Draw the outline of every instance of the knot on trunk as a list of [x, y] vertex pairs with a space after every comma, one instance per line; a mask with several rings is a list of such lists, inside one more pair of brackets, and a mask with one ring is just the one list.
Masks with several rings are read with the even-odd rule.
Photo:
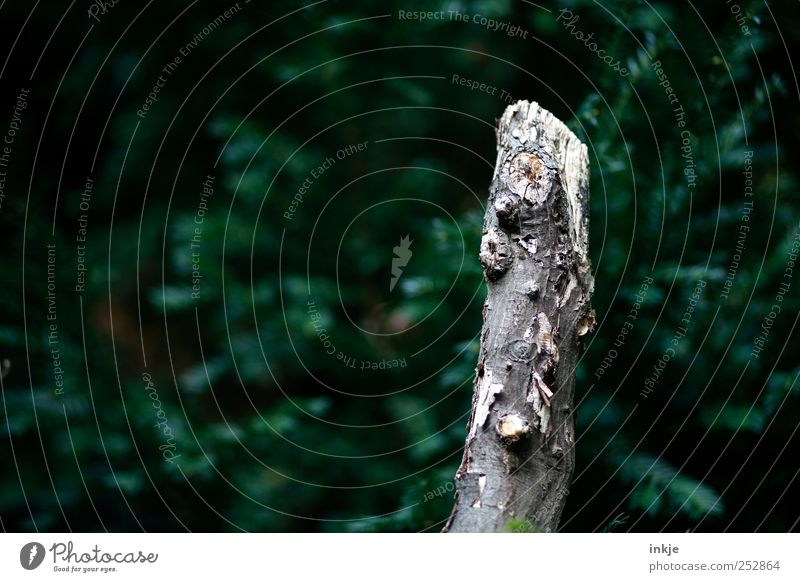
[[574, 466], [574, 436], [572, 407], [576, 369], [582, 348], [582, 336], [591, 331], [595, 321], [590, 304], [593, 284], [587, 252], [588, 172], [588, 150], [563, 123], [537, 105], [522, 101], [507, 108], [497, 127], [498, 156], [484, 220], [479, 258], [484, 270], [488, 290], [468, 434], [457, 481], [456, 504], [444, 531], [501, 531], [510, 519], [520, 518], [540, 525], [545, 532], [557, 528]]

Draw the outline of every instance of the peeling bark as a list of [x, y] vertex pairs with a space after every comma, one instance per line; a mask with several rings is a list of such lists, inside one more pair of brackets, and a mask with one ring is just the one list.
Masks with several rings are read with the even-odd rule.
[[565, 125], [535, 103], [521, 101], [507, 108], [497, 127], [498, 153], [479, 256], [488, 285], [472, 408], [463, 458], [456, 476], [456, 502], [444, 532], [502, 531], [513, 518], [529, 521], [539, 532], [556, 530], [574, 470], [574, 437], [573, 402], [575, 370], [582, 348], [581, 337], [594, 329], [594, 315], [590, 305], [593, 283], [588, 256], [588, 187], [589, 173], [587, 149]]

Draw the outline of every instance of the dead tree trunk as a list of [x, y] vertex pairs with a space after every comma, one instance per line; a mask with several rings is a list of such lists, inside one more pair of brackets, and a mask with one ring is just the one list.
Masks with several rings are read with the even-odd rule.
[[574, 467], [573, 398], [576, 366], [583, 347], [581, 337], [594, 328], [594, 314], [590, 305], [593, 283], [587, 249], [589, 178], [587, 147], [560, 121], [534, 103], [522, 101], [508, 107], [497, 125], [498, 155], [485, 218], [480, 254], [488, 289], [468, 434], [461, 466], [456, 475], [455, 507], [443, 531], [457, 532], [499, 531], [523, 528], [528, 531], [555, 531], [564, 505]]

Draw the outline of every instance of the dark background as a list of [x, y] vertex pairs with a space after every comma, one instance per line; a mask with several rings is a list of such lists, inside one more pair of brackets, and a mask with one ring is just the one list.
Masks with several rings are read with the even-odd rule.
[[[7, 360], [0, 411], [0, 525], [7, 531], [438, 531], [449, 512], [470, 402], [485, 287], [477, 259], [484, 203], [495, 160], [494, 123], [507, 104], [500, 92], [537, 102], [566, 122], [588, 144], [591, 163], [591, 245], [598, 324], [577, 374], [577, 470], [561, 525], [565, 531], [787, 531], [797, 529], [798, 464], [798, 276], [783, 278], [798, 224], [798, 81], [789, 56], [800, 31], [797, 2], [586, 1], [539, 4], [517, 0], [441, 2], [250, 2], [206, 34], [201, 31], [233, 4], [225, 2], [120, 2], [92, 20], [89, 1], [35, 3], [10, 0], [0, 3], [1, 87], [0, 132], [7, 133], [20, 88], [31, 90], [11, 152], [0, 214], [0, 360]], [[647, 399], [641, 391], [677, 331], [698, 280], [707, 282], [686, 333]], [[192, 241], [203, 180], [214, 175], [198, 253], [201, 292], [192, 299]], [[203, 37], [169, 76], [144, 120], [136, 115], [164, 68], [197, 34]], [[409, 234], [413, 255], [394, 290], [389, 292], [393, 248]], [[453, 10], [468, 16], [469, 22], [402, 20], [398, 10]], [[750, 353], [783, 282], [790, 282], [759, 358]], [[48, 244], [54, 244], [56, 345], [49, 343]], [[624, 345], [613, 345], [646, 277], [653, 279]], [[86, 215], [86, 287], [76, 293], [79, 217]], [[652, 64], [658, 61], [686, 114], [680, 129]], [[329, 156], [336, 160], [307, 190], [290, 220], [284, 214], [305, 180]], [[749, 227], [727, 300], [721, 295], [744, 223]], [[475, 14], [520, 26], [525, 39], [471, 21]], [[624, 77], [600, 59], [578, 30], [630, 72]], [[493, 95], [453, 83], [453, 74], [498, 88]], [[696, 176], [693, 188], [686, 181], [682, 129]], [[745, 198], [745, 157], [752, 150], [752, 198]], [[95, 180], [88, 211], [79, 207], [87, 176]], [[337, 150], [366, 141], [366, 150], [336, 159]], [[361, 361], [399, 363], [395, 368], [361, 370]], [[53, 347], [64, 374], [60, 391], [53, 370]], [[602, 376], [595, 373], [613, 348], [617, 352]], [[749, 223], [741, 220], [745, 200], [753, 200]], [[734, 5], [745, 18], [748, 35], [737, 24]]]

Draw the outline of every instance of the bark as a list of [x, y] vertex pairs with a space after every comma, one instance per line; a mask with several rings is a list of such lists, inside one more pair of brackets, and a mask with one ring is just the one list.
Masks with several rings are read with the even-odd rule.
[[480, 254], [488, 289], [470, 420], [463, 458], [456, 475], [455, 507], [443, 531], [457, 532], [528, 531], [554, 531], [558, 525], [574, 469], [574, 436], [573, 399], [576, 367], [582, 350], [582, 336], [594, 329], [594, 314], [590, 305], [593, 283], [587, 251], [589, 176], [587, 148], [562, 122], [536, 104], [521, 101], [507, 108], [497, 127], [498, 154], [485, 218]]

